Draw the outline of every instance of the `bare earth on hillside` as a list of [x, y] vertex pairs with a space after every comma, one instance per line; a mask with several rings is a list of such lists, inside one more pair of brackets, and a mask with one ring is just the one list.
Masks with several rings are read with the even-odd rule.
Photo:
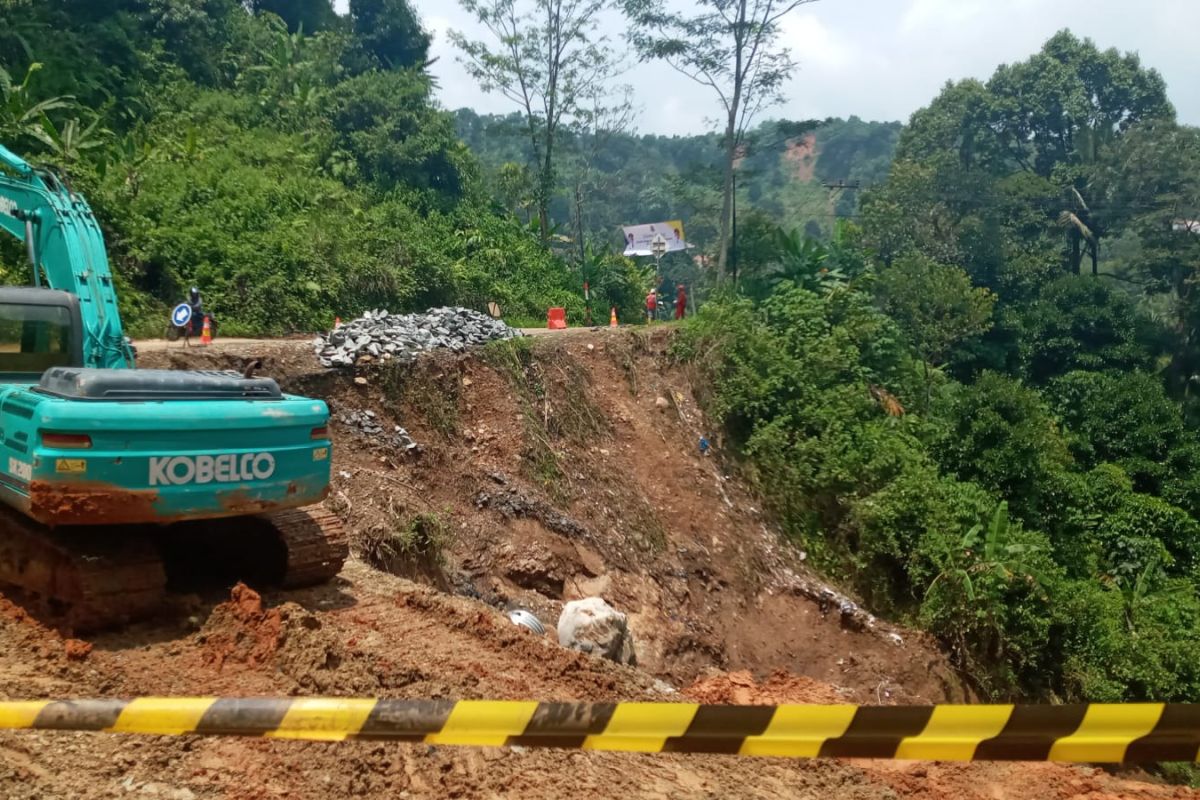
[[[359, 551], [337, 580], [325, 586], [288, 593], [238, 585], [175, 596], [160, 619], [79, 641], [43, 627], [10, 601], [0, 599], [0, 694], [9, 698], [163, 695], [326, 695], [418, 698], [912, 703], [971, 698], [931, 640], [872, 618], [809, 572], [799, 551], [779, 541], [754, 496], [695, 446], [705, 427], [684, 371], [665, 356], [668, 335], [603, 331], [540, 339], [528, 363], [479, 354], [430, 356], [400, 376], [365, 366], [356, 373], [318, 370], [305, 342], [258, 342], [208, 350], [146, 352], [145, 367], [241, 368], [256, 357], [288, 390], [327, 398], [334, 412], [335, 482], [330, 504], [348, 521]], [[458, 748], [372, 743], [292, 743], [255, 739], [190, 739], [12, 732], [0, 735], [0, 798], [150, 797], [203, 800], [372, 797], [927, 798], [1185, 798], [1197, 793], [1089, 769], [1047, 764], [939, 764], [815, 761]], [[597, 593], [628, 614], [638, 642], [639, 669], [621, 667], [559, 648], [552, 629], [564, 601]], [[373, 439], [338, 421], [349, 410], [372, 410], [386, 425], [403, 425], [421, 446], [414, 454]], [[422, 514], [440, 520], [436, 547], [416, 554], [380, 546]], [[512, 604], [534, 609], [551, 633], [542, 639], [512, 625], [501, 611]]]

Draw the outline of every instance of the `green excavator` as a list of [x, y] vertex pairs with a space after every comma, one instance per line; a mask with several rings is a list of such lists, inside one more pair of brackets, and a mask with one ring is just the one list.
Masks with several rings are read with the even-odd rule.
[[323, 583], [337, 574], [347, 556], [346, 538], [337, 517], [319, 505], [329, 492], [331, 446], [325, 402], [282, 393], [274, 380], [221, 371], [138, 370], [118, 312], [117, 298], [100, 228], [87, 202], [54, 172], [36, 168], [0, 145], [0, 227], [24, 243], [33, 285], [0, 287], [0, 577], [1, 583], [76, 631], [105, 627], [152, 615], [162, 605], [169, 578], [185, 582], [207, 569], [291, 587]]

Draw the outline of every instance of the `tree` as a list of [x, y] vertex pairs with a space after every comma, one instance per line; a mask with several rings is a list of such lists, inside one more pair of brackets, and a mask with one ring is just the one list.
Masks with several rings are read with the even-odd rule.
[[425, 202], [436, 208], [447, 208], [463, 196], [474, 167], [464, 146], [456, 138], [448, 116], [429, 105], [430, 82], [427, 76], [410, 72], [391, 71], [366, 73], [339, 83], [331, 92], [328, 112], [334, 131], [336, 155], [349, 157], [357, 167], [357, 173], [385, 192], [399, 186], [420, 192]]
[[779, 45], [779, 22], [793, 10], [814, 0], [700, 0], [695, 15], [689, 16], [669, 9], [665, 0], [624, 0], [624, 7], [633, 25], [633, 43], [643, 60], [662, 59], [690, 79], [715, 91], [724, 113], [724, 184], [718, 248], [718, 268], [723, 275], [727, 264], [730, 239], [735, 167], [746, 133], [758, 112], [780, 101], [782, 85], [794, 67], [787, 49]]
[[631, 130], [634, 122], [634, 108], [632, 100], [632, 87], [624, 86], [621, 94], [610, 102], [605, 96], [605, 87], [598, 86], [593, 89], [592, 101], [581, 109], [573, 132], [575, 145], [571, 166], [573, 174], [573, 212], [576, 243], [581, 264], [587, 260], [585, 223], [585, 198], [597, 190], [595, 173], [597, 160], [611, 144], [614, 138]]
[[1097, 372], [1075, 371], [1056, 379], [1047, 390], [1058, 415], [1073, 434], [1070, 440], [1075, 457], [1086, 466], [1107, 462], [1118, 464], [1130, 477], [1136, 490], [1169, 498], [1178, 504], [1191, 508], [1195, 506], [1193, 478], [1196, 473], [1196, 436], [1188, 428], [1178, 405], [1168, 397], [1160, 380], [1143, 372]]
[[1106, 202], [1121, 208], [1127, 218], [1126, 228], [1134, 246], [1115, 277], [1134, 283], [1166, 309], [1165, 320], [1177, 345], [1173, 350], [1169, 379], [1189, 397], [1200, 382], [1200, 293], [1197, 288], [1200, 271], [1200, 129], [1179, 125], [1166, 119], [1144, 123], [1129, 131], [1098, 178]]
[[1117, 289], [1084, 276], [1063, 276], [1043, 287], [1038, 295], [1006, 315], [1009, 324], [1015, 329], [1019, 367], [1028, 380], [1037, 385], [1043, 385], [1054, 378], [1076, 369], [1129, 371], [1153, 369], [1155, 345], [1152, 329], [1131, 298]]
[[431, 37], [425, 30], [408, 0], [350, 0], [349, 7], [354, 43], [348, 53], [349, 66], [353, 72], [360, 73], [374, 69], [397, 70], [424, 66], [427, 62]]
[[953, 345], [968, 337], [983, 333], [991, 327], [991, 315], [995, 297], [986, 289], [974, 287], [968, 275], [960, 268], [939, 263], [919, 254], [901, 258], [896, 264], [881, 271], [876, 288], [877, 295], [883, 306], [908, 335], [923, 361], [926, 384], [926, 403], [928, 407], [930, 382], [929, 365], [938, 366], [945, 363]]
[[327, 34], [308, 36], [299, 31], [291, 32], [279, 19], [270, 19], [266, 26], [272, 35], [269, 46], [264, 42], [257, 54], [260, 63], [245, 69], [239, 76], [239, 85], [257, 93], [264, 108], [277, 112], [281, 118], [286, 118], [288, 112], [317, 112], [323, 107], [326, 88], [336, 80], [339, 45], [338, 39]]
[[1142, 66], [1137, 55], [1101, 50], [1091, 41], [1062, 30], [1028, 61], [999, 67], [986, 84], [971, 80], [947, 85], [930, 106], [917, 112], [899, 140], [898, 159], [933, 165], [940, 174], [975, 173], [974, 181], [942, 189], [942, 197], [968, 215], [990, 205], [978, 173], [998, 178], [1024, 172], [1050, 182], [1055, 192], [1037, 201], [1046, 226], [1058, 229], [1066, 237], [1062, 260], [1067, 273], [1080, 274], [1084, 257], [1090, 258], [1092, 274], [1098, 274], [1102, 240], [1120, 232], [1125, 220], [1126, 206], [1105, 195], [1097, 181], [1102, 168], [1128, 133], [1146, 121], [1175, 119], [1161, 75]]
[[523, 219], [526, 224], [530, 221], [530, 210], [535, 204], [535, 190], [534, 183], [527, 166], [513, 162], [507, 162], [500, 168], [495, 176], [495, 191], [497, 198], [508, 212]]
[[329, 0], [251, 0], [251, 8], [256, 13], [273, 13], [283, 19], [291, 32], [302, 31], [309, 34], [332, 27], [337, 21], [337, 16]]
[[469, 39], [459, 32], [451, 32], [450, 37], [463, 54], [462, 63], [486, 91], [497, 91], [518, 105], [523, 113], [536, 177], [538, 217], [544, 239], [550, 232], [549, 206], [556, 182], [557, 148], [561, 125], [584, 114], [590, 101], [602, 93], [601, 88], [615, 71], [615, 61], [606, 37], [596, 35], [598, 20], [608, 0], [460, 0], [464, 8], [475, 16], [496, 40], [492, 43]]

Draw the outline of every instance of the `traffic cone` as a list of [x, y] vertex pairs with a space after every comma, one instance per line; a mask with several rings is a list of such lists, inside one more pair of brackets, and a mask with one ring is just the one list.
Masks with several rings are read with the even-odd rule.
[[610, 327], [614, 328], [618, 327], [618, 323], [616, 311], [615, 306], [612, 306], [610, 314]]
[[209, 315], [206, 314], [204, 318], [202, 330], [201, 343], [203, 345], [210, 345], [212, 341], [211, 321]]

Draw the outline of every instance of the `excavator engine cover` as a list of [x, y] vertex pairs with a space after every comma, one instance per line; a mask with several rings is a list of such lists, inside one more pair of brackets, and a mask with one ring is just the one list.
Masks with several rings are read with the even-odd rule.
[[268, 378], [245, 378], [240, 373], [228, 371], [125, 370], [59, 367], [44, 372], [35, 390], [53, 396], [78, 400], [130, 401], [185, 400], [279, 400], [283, 397], [275, 380]]

